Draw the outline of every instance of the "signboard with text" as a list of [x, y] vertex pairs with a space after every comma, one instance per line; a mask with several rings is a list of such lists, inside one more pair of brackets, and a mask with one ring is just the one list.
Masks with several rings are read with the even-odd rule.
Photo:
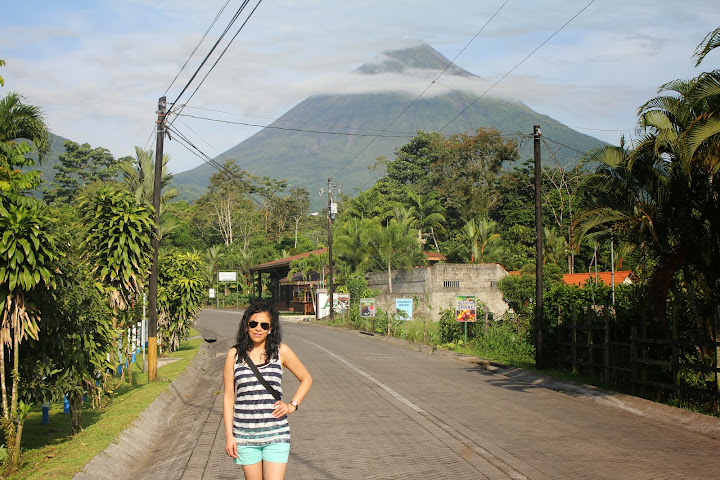
[[476, 322], [476, 296], [456, 296], [456, 321], [463, 322]]
[[412, 320], [413, 304], [413, 299], [396, 298], [396, 318], [399, 320]]
[[333, 293], [334, 300], [333, 304], [334, 308], [334, 311], [340, 313], [344, 312], [349, 310], [350, 304], [350, 293]]
[[221, 282], [236, 282], [237, 280], [237, 272], [233, 271], [229, 272], [218, 272], [218, 281]]
[[360, 317], [370, 318], [375, 316], [375, 298], [361, 298], [360, 301]]

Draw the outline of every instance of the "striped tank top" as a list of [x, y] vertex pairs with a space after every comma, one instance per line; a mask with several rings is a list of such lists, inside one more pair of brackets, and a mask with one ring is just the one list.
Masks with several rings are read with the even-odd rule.
[[[236, 357], [234, 373], [236, 394], [234, 410], [233, 433], [239, 445], [256, 446], [263, 446], [274, 443], [290, 443], [290, 431], [287, 416], [275, 419], [272, 414], [276, 400], [259, 381], [244, 360]], [[283, 370], [279, 359], [274, 359], [257, 367], [264, 379], [277, 391], [282, 394], [281, 386]]]

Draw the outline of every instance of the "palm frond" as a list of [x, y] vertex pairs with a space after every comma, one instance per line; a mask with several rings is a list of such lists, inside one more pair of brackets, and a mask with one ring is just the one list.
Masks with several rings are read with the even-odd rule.
[[706, 56], [714, 49], [720, 46], [720, 27], [707, 34], [703, 41], [698, 45], [693, 55], [693, 57], [697, 58], [695, 66], [699, 66]]

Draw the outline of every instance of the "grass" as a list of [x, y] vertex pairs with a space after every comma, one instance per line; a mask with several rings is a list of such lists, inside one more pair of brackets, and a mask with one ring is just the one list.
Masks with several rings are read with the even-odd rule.
[[28, 416], [24, 425], [22, 441], [21, 464], [19, 470], [11, 475], [0, 477], [14, 480], [35, 479], [70, 479], [89, 461], [108, 446], [125, 428], [129, 426], [146, 407], [155, 400], [176, 377], [184, 371], [196, 354], [203, 340], [198, 338], [182, 342], [179, 350], [167, 356], [180, 359], [158, 368], [157, 380], [149, 384], [147, 373], [140, 372], [140, 364], [133, 367], [132, 384], [124, 383], [118, 387], [110, 405], [102, 409], [92, 410], [90, 401], [85, 403], [81, 419], [82, 431], [74, 437], [69, 436], [70, 424], [69, 414], [63, 414], [63, 403], [50, 405], [49, 425], [41, 425], [41, 407], [34, 408]]

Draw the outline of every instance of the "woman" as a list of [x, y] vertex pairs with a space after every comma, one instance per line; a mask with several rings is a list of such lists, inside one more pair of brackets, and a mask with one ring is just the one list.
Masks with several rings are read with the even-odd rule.
[[[290, 432], [286, 415], [296, 412], [312, 385], [312, 377], [294, 352], [286, 345], [282, 344], [278, 312], [274, 307], [260, 303], [254, 303], [246, 310], [240, 323], [236, 339], [236, 345], [229, 350], [224, 366], [224, 393], [223, 412], [226, 440], [226, 453], [242, 466], [246, 480], [280, 480], [284, 478], [290, 447]], [[282, 394], [281, 382], [284, 367], [288, 369], [301, 383], [291, 401], [287, 403], [277, 399], [260, 381], [247, 362], [248, 357], [271, 388]]]

